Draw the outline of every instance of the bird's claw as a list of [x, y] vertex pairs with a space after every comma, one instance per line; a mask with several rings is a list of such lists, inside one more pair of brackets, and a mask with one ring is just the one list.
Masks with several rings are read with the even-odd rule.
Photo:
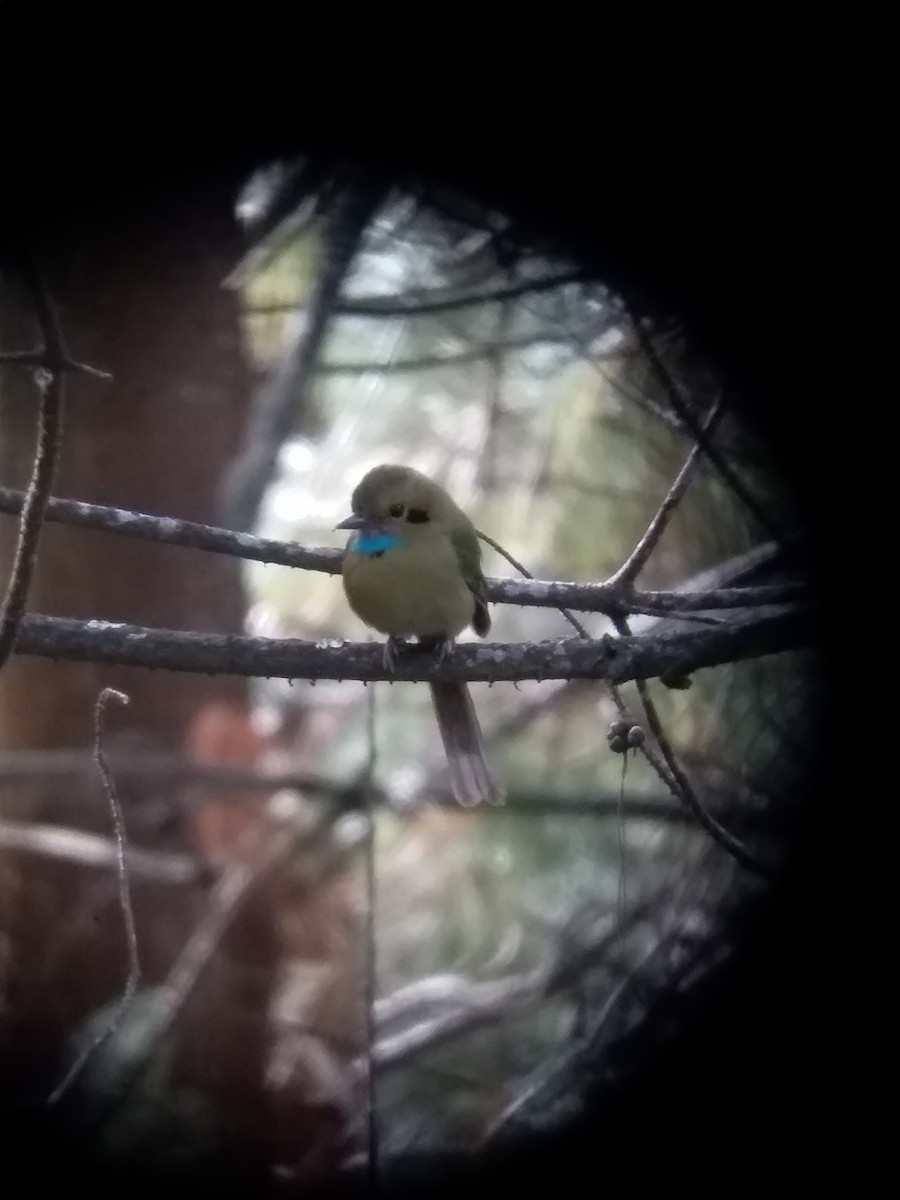
[[439, 642], [435, 650], [435, 658], [437, 663], [440, 664], [444, 661], [453, 648], [453, 640], [444, 638]]
[[452, 650], [454, 645], [453, 640], [449, 638], [438, 636], [419, 637], [419, 643], [422, 649], [432, 654], [437, 664], [442, 663], [447, 656]]
[[[452, 639], [441, 637], [423, 637], [418, 639], [420, 647], [427, 652], [433, 654], [437, 664], [441, 664], [454, 647], [454, 643]], [[404, 639], [389, 635], [384, 645], [383, 652], [383, 663], [385, 670], [392, 673], [396, 671], [400, 654], [407, 644]]]
[[386, 671], [393, 673], [397, 670], [399, 649], [403, 643], [398, 639], [390, 635], [384, 645], [383, 654], [383, 664]]

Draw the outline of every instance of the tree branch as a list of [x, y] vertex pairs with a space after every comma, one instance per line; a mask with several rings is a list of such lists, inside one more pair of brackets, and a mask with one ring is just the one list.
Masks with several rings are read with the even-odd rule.
[[[607, 582], [614, 587], [632, 585], [642, 570], [666, 529], [675, 510], [693, 479], [701, 452], [700, 443], [696, 442], [644, 534], [626, 561]], [[713, 406], [702, 427], [705, 437], [710, 438], [722, 412], [721, 397]]]
[[[466, 308], [508, 301], [553, 290], [569, 284], [588, 281], [588, 277], [584, 271], [569, 271], [539, 279], [527, 280], [480, 294], [464, 293], [456, 289], [448, 291], [429, 289], [392, 296], [373, 296], [345, 299], [334, 306], [335, 315], [378, 319], [440, 314]], [[249, 314], [275, 313], [295, 310], [295, 305], [273, 304], [256, 306], [246, 309]]]
[[42, 277], [36, 268], [29, 263], [24, 271], [44, 344], [36, 356], [35, 380], [41, 393], [37, 440], [31, 479], [23, 500], [18, 534], [9, 581], [0, 612], [0, 670], [13, 651], [26, 605], [36, 564], [43, 522], [58, 464], [64, 409], [64, 371], [73, 367], [66, 353], [59, 324]]
[[674, 411], [686, 429], [690, 432], [722, 479], [771, 537], [778, 541], [783, 540], [784, 532], [753, 495], [739, 475], [706, 435], [682, 394], [678, 385], [658, 353], [641, 317], [633, 308], [627, 306], [637, 338], [650, 366], [664, 390]]
[[[480, 530], [476, 530], [477, 536], [504, 558], [525, 577], [530, 580], [534, 580], [532, 573], [521, 563], [517, 560], [494, 539]], [[573, 617], [566, 608], [559, 607], [559, 611], [580, 637], [588, 638], [589, 634], [583, 625]]]
[[438, 665], [431, 655], [408, 649], [393, 673], [384, 667], [382, 647], [375, 643], [350, 643], [337, 639], [315, 642], [299, 640], [188, 633], [101, 621], [81, 622], [65, 618], [28, 616], [23, 619], [16, 652], [33, 656], [192, 672], [266, 677], [371, 681], [424, 682], [438, 679], [473, 682], [520, 681], [530, 679], [594, 679], [616, 684], [673, 673], [691, 673], [704, 668], [811, 645], [817, 637], [806, 614], [791, 611], [740, 620], [718, 627], [626, 638], [591, 640], [572, 638], [538, 643], [459, 645]]
[[[687, 776], [681, 766], [666, 733], [645, 679], [637, 679], [636, 684], [647, 723], [656, 741], [672, 779], [674, 793], [701, 828], [724, 850], [744, 868], [764, 877], [770, 877], [770, 871], [751, 854], [739, 839], [722, 826], [706, 809], [697, 796]], [[631, 636], [627, 620], [623, 618], [617, 623], [621, 637]], [[685, 675], [691, 672], [678, 672]]]
[[324, 261], [307, 303], [299, 308], [306, 314], [303, 325], [282, 360], [266, 379], [255, 400], [243, 442], [243, 450], [230, 469], [224, 486], [222, 507], [230, 524], [241, 530], [252, 529], [261, 499], [275, 468], [279, 450], [293, 429], [318, 367], [319, 355], [338, 295], [368, 222], [384, 195], [383, 185], [367, 180], [358, 180], [333, 205], [326, 234]]
[[[0, 846], [5, 850], [19, 851], [69, 862], [86, 868], [116, 869], [118, 865], [118, 846], [114, 841], [97, 835], [53, 825], [0, 823]], [[167, 854], [129, 846], [125, 852], [125, 861], [131, 878], [167, 884], [185, 885], [197, 882], [202, 876], [201, 863], [187, 854]]]
[[[386, 1024], [422, 1008], [427, 1012], [444, 1001], [445, 1010], [423, 1016], [417, 1023], [395, 1034], [382, 1036], [371, 1050], [378, 1070], [400, 1067], [420, 1053], [482, 1026], [528, 1011], [544, 1000], [571, 987], [601, 962], [613, 943], [618, 942], [648, 917], [661, 899], [665, 889], [659, 888], [639, 899], [619, 922], [606, 918], [601, 922], [602, 934], [575, 948], [568, 941], [555, 948], [546, 961], [531, 969], [496, 980], [474, 982], [455, 976], [440, 976], [418, 981], [378, 1001], [380, 1024]], [[355, 1066], [358, 1072], [362, 1065], [358, 1060]]]
[[[415, 358], [377, 361], [324, 362], [319, 364], [316, 373], [327, 376], [372, 373], [385, 374], [395, 374], [453, 367], [476, 362], [498, 355], [540, 346], [559, 347], [577, 353], [577, 348], [571, 344], [571, 338], [564, 335], [542, 334], [508, 338], [501, 343], [489, 342], [473, 345], [469, 349], [443, 354], [424, 355]], [[621, 357], [622, 351], [612, 350], [606, 353], [593, 356], [596, 361], [609, 361]]]
[[[319, 775], [292, 771], [274, 772], [195, 762], [168, 753], [140, 752], [107, 753], [108, 765], [118, 778], [138, 777], [174, 784], [200, 784], [206, 789], [271, 792], [289, 789], [321, 795], [333, 800], [349, 802], [359, 791], [358, 784], [348, 786]], [[75, 749], [29, 750], [0, 752], [0, 780], [5, 782], [32, 779], [37, 776], [55, 778], [86, 773], [92, 766], [92, 759], [87, 752]]]
[[[577, 611], [613, 614], [634, 612], [661, 615], [787, 604], [807, 599], [811, 592], [808, 584], [800, 582], [752, 587], [713, 588], [707, 591], [625, 591], [608, 582], [582, 583], [506, 578], [488, 579], [488, 598], [491, 602], [538, 607], [565, 608]], [[78, 527], [91, 528], [149, 541], [278, 565], [339, 575], [344, 555], [340, 548], [304, 546], [170, 517], [160, 517], [72, 500], [53, 498], [47, 504], [44, 519]], [[18, 490], [0, 487], [0, 513], [15, 515], [22, 511], [25, 494]], [[761, 556], [764, 562], [777, 550], [767, 542], [748, 554]]]

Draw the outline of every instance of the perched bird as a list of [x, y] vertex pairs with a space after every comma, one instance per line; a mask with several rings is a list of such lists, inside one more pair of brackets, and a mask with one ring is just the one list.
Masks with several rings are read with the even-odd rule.
[[[336, 527], [351, 530], [343, 562], [343, 586], [352, 609], [369, 626], [388, 636], [384, 663], [393, 668], [401, 639], [414, 636], [442, 659], [460, 632], [470, 625], [483, 638], [491, 628], [481, 563], [481, 548], [474, 525], [444, 489], [414, 469], [398, 465], [383, 465], [373, 468], [358, 484], [351, 497], [352, 514]], [[469, 806], [482, 802], [502, 803], [504, 796], [488, 765], [481, 731], [468, 689], [464, 683], [439, 681], [429, 683], [437, 721], [446, 753], [454, 795], [459, 803]]]

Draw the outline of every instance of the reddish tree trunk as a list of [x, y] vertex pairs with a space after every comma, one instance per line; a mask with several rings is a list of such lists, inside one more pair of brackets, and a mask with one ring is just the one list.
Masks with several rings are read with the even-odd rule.
[[[113, 372], [112, 383], [79, 376], [70, 379], [62, 458], [55, 494], [159, 514], [215, 523], [217, 488], [242, 431], [250, 383], [241, 353], [236, 296], [220, 286], [240, 250], [230, 215], [230, 188], [174, 199], [170, 212], [124, 212], [114, 224], [82, 230], [79, 242], [55, 257], [47, 271], [68, 345], [74, 357]], [[239, 632], [245, 607], [238, 563], [232, 560], [97, 532], [47, 525], [29, 608], [40, 613], [222, 632]], [[0, 746], [7, 748], [78, 746], [90, 742], [94, 699], [103, 686], [119, 687], [132, 697], [130, 709], [114, 718], [117, 729], [130, 728], [162, 744], [178, 745], [191, 715], [212, 696], [244, 701], [244, 681], [15, 658], [0, 675]], [[0, 394], [0, 476], [8, 487], [26, 485], [35, 441], [36, 397], [31, 380], [6, 371]], [[0, 580], [5, 582], [15, 534], [14, 520], [0, 517]], [[21, 330], [28, 297], [7, 295], [3, 308], [18, 307], [15, 323]]]
[[[169, 211], [132, 208], [78, 232], [77, 243], [47, 249], [46, 272], [71, 355], [113, 373], [112, 383], [79, 376], [70, 379], [61, 463], [55, 494], [113, 506], [216, 523], [218, 487], [243, 430], [251, 383], [241, 351], [238, 298], [220, 285], [242, 250], [231, 215], [235, 189], [213, 182], [204, 193], [173, 194]], [[113, 876], [19, 853], [0, 858], [0, 1004], [7, 1033], [6, 1053], [27, 1073], [42, 1059], [52, 1063], [75, 1023], [122, 992], [127, 960]], [[240, 632], [245, 604], [238, 561], [55, 524], [45, 526], [29, 611], [201, 631]], [[232, 711], [247, 711], [247, 681], [13, 657], [0, 674], [0, 749], [89, 747], [96, 696], [106, 686], [128, 693], [130, 707], [108, 709], [109, 745], [122, 737], [179, 753], [204, 705], [227, 703]], [[219, 951], [230, 964], [217, 978], [242, 977], [240, 1037], [229, 1041], [229, 1086], [237, 1111], [263, 1110], [268, 997], [275, 965], [270, 913], [251, 906], [237, 920]], [[135, 904], [144, 983], [162, 979], [204, 903], [198, 890], [137, 885]], [[5, 371], [0, 382], [0, 478], [5, 486], [26, 486], [35, 444], [36, 390], [28, 376]], [[4, 789], [0, 775], [0, 816], [51, 820], [110, 830], [111, 821], [98, 787], [45, 781], [29, 795]], [[17, 348], [37, 341], [26, 298], [5, 278], [0, 296], [0, 345]], [[227, 998], [207, 992], [205, 1010], [183, 1020], [230, 1030]], [[0, 588], [5, 588], [16, 532], [16, 520], [0, 515]], [[118, 789], [128, 823], [147, 786], [123, 778]], [[192, 1082], [204, 1089], [202, 1063]]]

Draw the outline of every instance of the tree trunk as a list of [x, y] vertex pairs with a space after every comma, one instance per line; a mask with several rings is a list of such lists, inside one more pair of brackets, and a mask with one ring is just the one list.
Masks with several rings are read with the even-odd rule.
[[[242, 431], [251, 381], [242, 358], [236, 296], [220, 286], [240, 250], [230, 214], [231, 188], [214, 187], [204, 194], [173, 195], [170, 211], [136, 209], [80, 231], [79, 242], [53, 253], [47, 272], [68, 347], [75, 358], [112, 372], [112, 382], [71, 376], [56, 495], [215, 523], [217, 487]], [[113, 534], [47, 525], [28, 609], [47, 614], [221, 632], [240, 632], [245, 607], [238, 562], [221, 557], [134, 541]], [[104, 685], [122, 689], [132, 697], [129, 709], [115, 714], [110, 723], [163, 745], [178, 746], [197, 707], [213, 698], [245, 699], [245, 682], [82, 664], [57, 663], [13, 657], [0, 676], [0, 748], [84, 746], [91, 738], [94, 700]], [[27, 374], [5, 370], [0, 389], [0, 475], [7, 486], [26, 486], [35, 444], [36, 391]], [[29, 299], [8, 285], [1, 315], [4, 346], [33, 345], [35, 327], [22, 339]], [[16, 531], [14, 519], [0, 518], [0, 579], [5, 585]]]
[[[232, 218], [234, 181], [213, 181], [204, 190], [173, 191], [166, 211], [136, 202], [83, 227], [63, 246], [43, 246], [45, 272], [71, 356], [113, 373], [111, 383], [80, 375], [69, 378], [61, 460], [55, 495], [216, 524], [216, 494], [244, 427], [251, 385], [241, 349], [238, 298], [221, 285], [242, 250]], [[59, 1079], [59, 1050], [77, 1022], [121, 993], [128, 968], [114, 875], [19, 853], [0, 856], [0, 1006], [7, 1035], [3, 1058], [40, 1092], [37, 1071]], [[48, 524], [43, 530], [37, 570], [28, 605], [30, 612], [222, 633], [241, 632], [245, 605], [240, 566], [234, 559], [136, 541], [112, 534]], [[14, 657], [0, 673], [0, 750], [88, 747], [92, 741], [95, 700], [103, 687], [119, 688], [131, 697], [128, 708], [108, 707], [109, 747], [121, 741], [178, 753], [191, 743], [191, 728], [211, 704], [247, 712], [247, 681]], [[236, 921], [218, 952], [253, 982], [240, 996], [245, 1015], [239, 1041], [231, 1044], [229, 1082], [236, 1111], [262, 1110], [268, 999], [275, 965], [269, 914], [252, 907]], [[136, 885], [134, 896], [143, 985], [163, 979], [205, 902], [196, 889]], [[36, 818], [111, 831], [111, 819], [98, 782], [38, 780], [29, 793], [3, 785], [0, 772], [0, 818]], [[34, 449], [38, 393], [27, 373], [3, 369], [0, 380], [0, 478], [5, 486], [26, 487]], [[0, 346], [31, 348], [39, 339], [26, 296], [11, 276], [0, 279]], [[148, 843], [138, 818], [142, 800], [154, 799], [180, 816], [184, 798], [125, 777], [117, 786], [132, 841]], [[0, 588], [5, 588], [16, 537], [16, 520], [0, 516]], [[223, 998], [207, 996], [210, 1005], [192, 1020], [221, 1025]], [[192, 1082], [203, 1089], [202, 1069]]]

